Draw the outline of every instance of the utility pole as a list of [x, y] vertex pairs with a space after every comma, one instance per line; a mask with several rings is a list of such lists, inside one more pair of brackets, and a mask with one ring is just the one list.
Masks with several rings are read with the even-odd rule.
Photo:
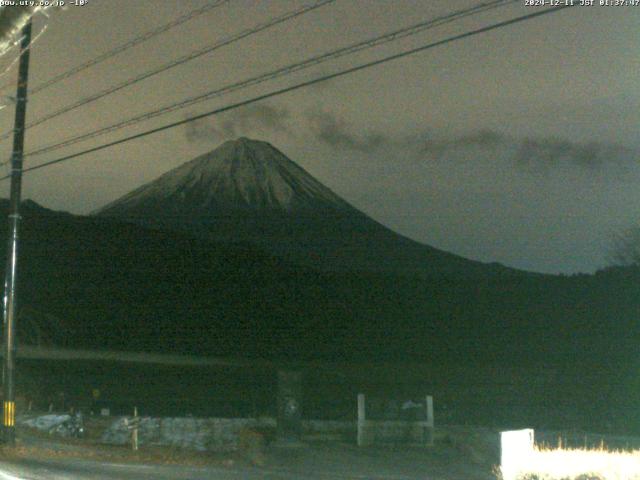
[[21, 188], [26, 110], [29, 57], [29, 48], [31, 40], [31, 21], [29, 21], [22, 30], [20, 57], [16, 100], [13, 147], [11, 162], [11, 174], [9, 228], [9, 236], [5, 275], [3, 331], [4, 336], [3, 389], [3, 438], [5, 443], [9, 445], [15, 445], [15, 391], [14, 387], [15, 357], [15, 320], [17, 308], [16, 288], [18, 249], [18, 229], [20, 221], [19, 209], [21, 198]]

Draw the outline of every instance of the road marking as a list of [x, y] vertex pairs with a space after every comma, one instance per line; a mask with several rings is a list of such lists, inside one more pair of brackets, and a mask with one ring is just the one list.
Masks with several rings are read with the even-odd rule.
[[133, 468], [138, 469], [148, 469], [155, 468], [158, 466], [151, 465], [129, 464], [123, 464], [105, 463], [101, 463], [101, 465], [108, 467], [128, 468], [131, 469]]

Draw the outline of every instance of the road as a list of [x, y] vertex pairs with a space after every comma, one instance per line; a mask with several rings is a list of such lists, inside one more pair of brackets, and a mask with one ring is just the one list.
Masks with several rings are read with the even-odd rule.
[[[66, 461], [45, 462], [31, 461], [19, 463], [0, 463], [0, 480], [108, 480], [112, 479], [133, 480], [143, 480], [147, 479], [160, 480], [205, 480], [251, 480], [255, 479], [274, 480], [308, 479], [313, 480], [347, 479], [354, 480], [413, 480], [413, 478], [400, 475], [386, 475], [380, 476], [343, 474], [339, 472], [302, 472], [283, 469], [243, 468], [211, 468], [175, 467], [144, 465], [106, 464], [78, 461]], [[421, 477], [425, 480], [444, 477]]]
[[261, 469], [251, 468], [237, 468], [211, 467], [203, 468], [179, 466], [167, 466], [112, 464], [79, 460], [68, 460], [42, 461], [31, 460], [18, 462], [0, 462], [0, 480], [121, 480], [202, 480], [206, 479], [233, 480], [273, 479], [274, 480], [298, 478], [305, 478], [290, 473], [265, 471]]
[[495, 480], [488, 467], [452, 459], [448, 456], [425, 455], [424, 451], [376, 449], [364, 451], [342, 445], [340, 449], [332, 447], [271, 452], [268, 463], [265, 467], [254, 467], [236, 464], [228, 467], [219, 466], [197, 467], [108, 463], [90, 460], [57, 458], [53, 459], [29, 459], [0, 461], [0, 480], [143, 480], [147, 479], [160, 480], [289, 480], [295, 479], [318, 480]]

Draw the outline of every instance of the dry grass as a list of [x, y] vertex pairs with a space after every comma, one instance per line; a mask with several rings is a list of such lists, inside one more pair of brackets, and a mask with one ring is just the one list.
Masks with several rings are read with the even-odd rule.
[[503, 471], [502, 479], [508, 480], [640, 480], [640, 450], [628, 451], [615, 451], [606, 449], [602, 444], [599, 449], [560, 448], [536, 447], [533, 452], [521, 461], [519, 471], [508, 473]]

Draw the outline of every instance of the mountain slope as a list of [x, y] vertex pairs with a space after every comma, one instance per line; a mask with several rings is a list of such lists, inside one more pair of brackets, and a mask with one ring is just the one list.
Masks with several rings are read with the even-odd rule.
[[393, 232], [350, 205], [268, 143], [241, 138], [223, 144], [215, 150], [182, 165], [100, 209], [95, 215], [116, 218], [158, 228], [183, 230], [220, 241], [250, 243], [291, 261], [327, 270], [384, 271], [406, 274], [455, 275], [515, 273], [509, 269], [496, 265], [485, 265], [415, 242]]
[[[439, 358], [477, 339], [463, 340], [463, 331], [470, 322], [471, 306], [462, 310], [452, 307], [476, 292], [476, 283], [405, 281], [393, 276], [367, 273], [321, 272], [288, 263], [250, 247], [223, 244], [178, 233], [157, 230], [103, 218], [83, 217], [51, 211], [30, 202], [23, 204], [19, 269], [19, 339], [30, 343], [37, 339], [23, 329], [31, 322], [48, 335], [47, 343], [70, 348], [89, 348], [227, 356], [300, 359], [327, 358]], [[499, 347], [483, 344], [467, 353], [475, 356]], [[0, 237], [7, 237], [6, 223], [0, 221]], [[8, 203], [0, 201], [0, 213], [6, 217]], [[0, 251], [0, 269], [4, 263], [4, 252]], [[497, 321], [510, 322], [506, 316]]]
[[[226, 356], [299, 359], [436, 360], [462, 362], [489, 361], [523, 362], [576, 360], [603, 363], [599, 351], [633, 364], [638, 325], [640, 273], [637, 269], [612, 270], [593, 276], [495, 276], [481, 281], [471, 277], [427, 280], [380, 273], [322, 272], [288, 263], [248, 246], [233, 246], [178, 233], [145, 228], [108, 219], [81, 217], [49, 211], [31, 203], [23, 206], [19, 266], [19, 339], [31, 320], [56, 346]], [[0, 238], [7, 238], [7, 222], [0, 222]], [[7, 216], [7, 203], [0, 202], [0, 216]], [[0, 269], [5, 261], [3, 249], [0, 253]]]

